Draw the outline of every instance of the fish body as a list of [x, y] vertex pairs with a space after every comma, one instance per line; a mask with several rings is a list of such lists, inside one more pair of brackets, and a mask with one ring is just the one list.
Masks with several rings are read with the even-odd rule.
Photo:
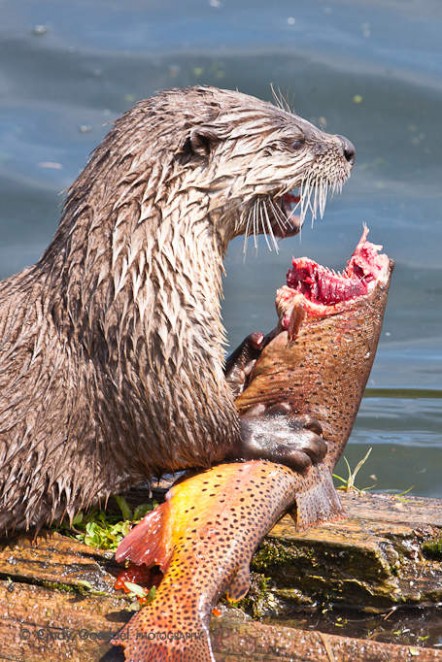
[[368, 228], [366, 228], [345, 270], [340, 275], [306, 258], [294, 259], [287, 276], [287, 284], [277, 291], [276, 302], [279, 322], [275, 337], [263, 350], [250, 375], [248, 387], [236, 398], [236, 405], [241, 414], [260, 404], [271, 406], [283, 401], [290, 402], [295, 413], [312, 417], [320, 422], [329, 449], [323, 461], [332, 470], [344, 450], [352, 429], [375, 356], [385, 311], [393, 263], [385, 254], [379, 254], [381, 247], [367, 241]]
[[125, 660], [142, 661], [206, 662], [214, 659], [209, 638], [209, 621], [212, 608], [224, 592], [232, 600], [238, 600], [248, 592], [250, 560], [260, 541], [285, 512], [290, 510], [298, 527], [303, 528], [324, 520], [341, 518], [342, 508], [332, 482], [331, 471], [342, 452], [348, 439], [371, 367], [380, 333], [393, 263], [367, 240], [365, 231], [343, 274], [335, 274], [308, 259], [295, 260], [287, 278], [287, 284], [277, 292], [278, 327], [257, 361], [244, 390], [235, 401], [241, 414], [253, 413], [254, 409], [289, 402], [297, 414], [311, 416], [320, 422], [329, 449], [323, 461], [300, 474], [278, 464], [260, 460], [219, 465], [174, 485], [163, 503], [145, 517], [122, 541], [116, 553], [116, 560], [161, 567], [164, 574], [153, 601], [142, 608], [114, 639], [113, 643], [125, 647]]
[[118, 561], [129, 559], [135, 564], [158, 565], [164, 574], [153, 601], [144, 606], [114, 639], [113, 644], [125, 646], [125, 659], [135, 662], [146, 661], [203, 662], [214, 660], [209, 637], [209, 623], [212, 608], [223, 594], [234, 602], [245, 596], [249, 588], [250, 562], [253, 554], [263, 537], [293, 503], [295, 494], [297, 499], [297, 519], [300, 524], [340, 517], [341, 508], [328, 468], [324, 466], [313, 467], [305, 476], [297, 474], [287, 467], [265, 461], [250, 461], [245, 463], [223, 464], [178, 483], [169, 491], [166, 501], [145, 517], [120, 544], [116, 556]]

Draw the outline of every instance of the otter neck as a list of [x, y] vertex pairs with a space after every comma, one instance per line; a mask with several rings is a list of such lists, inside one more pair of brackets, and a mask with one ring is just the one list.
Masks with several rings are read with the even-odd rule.
[[[211, 463], [217, 444], [231, 445], [239, 435], [238, 416], [223, 372], [225, 336], [221, 321], [222, 259], [229, 239], [230, 223], [219, 223], [220, 204], [203, 186], [195, 188], [182, 177], [151, 170], [128, 185], [129, 173], [116, 173], [122, 189], [109, 192], [110, 184], [104, 185], [105, 177], [90, 177], [90, 163], [70, 191], [58, 232], [39, 265], [44, 275], [44, 289], [59, 332], [69, 341], [78, 358], [99, 366], [96, 373], [101, 381], [105, 380], [109, 411], [120, 409], [118, 420], [130, 420], [133, 427], [124, 434], [132, 448], [124, 456], [138, 458], [144, 447], [140, 440], [154, 422], [165, 469], [195, 465], [195, 456], [201, 457], [202, 465]], [[175, 452], [181, 452], [186, 444], [190, 450], [188, 459], [175, 456], [169, 440], [175, 438], [189, 437]], [[110, 417], [105, 415], [104, 428]]]
[[[44, 273], [49, 274], [49, 283], [62, 324], [78, 337], [88, 353], [94, 354], [104, 338], [110, 360], [118, 347], [127, 351], [127, 343], [152, 342], [152, 346], [166, 358], [178, 348], [189, 350], [203, 346], [217, 347], [216, 354], [222, 351], [224, 336], [220, 318], [220, 300], [222, 293], [223, 257], [228, 241], [226, 237], [216, 232], [214, 223], [210, 216], [209, 201], [202, 196], [198, 199], [182, 194], [170, 194], [157, 207], [167, 211], [160, 216], [152, 212], [151, 201], [131, 200], [116, 214], [105, 207], [97, 219], [91, 207], [83, 202], [80, 209], [72, 211], [68, 206], [52, 246], [47, 252]], [[95, 228], [104, 226], [109, 226], [102, 244], [97, 244]]]

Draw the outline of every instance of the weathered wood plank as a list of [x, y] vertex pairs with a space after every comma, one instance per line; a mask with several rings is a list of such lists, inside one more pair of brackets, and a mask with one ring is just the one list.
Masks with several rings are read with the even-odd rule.
[[3, 543], [0, 549], [0, 576], [26, 582], [42, 584], [52, 583], [81, 590], [89, 589], [102, 592], [113, 591], [114, 578], [110, 571], [116, 570], [117, 566], [112, 560], [114, 554], [101, 550], [96, 550], [66, 536], [55, 533], [44, 533], [35, 541], [23, 537]]
[[400, 662], [411, 660], [422, 662], [434, 662], [442, 660], [442, 651], [405, 646], [326, 634], [316, 631], [310, 631], [284, 627], [267, 625], [255, 622], [240, 622], [234, 615], [228, 614], [221, 619], [212, 619], [211, 638], [217, 662], [237, 662], [241, 660], [252, 660], [266, 662], [276, 662], [282, 660], [298, 662]]
[[[121, 609], [122, 601], [106, 597], [87, 596], [82, 598], [35, 586], [17, 585], [6, 596], [7, 588], [0, 586], [0, 607], [3, 617], [0, 622], [0, 659], [27, 662], [70, 660], [74, 662], [90, 662], [101, 660], [105, 662], [123, 662], [121, 649], [109, 646], [109, 641], [127, 619], [128, 614]], [[442, 660], [442, 651], [381, 643], [277, 626], [271, 626], [239, 619], [227, 609], [223, 617], [212, 619], [212, 642], [217, 662], [233, 662], [239, 660], [262, 660], [268, 662], [280, 660], [327, 662], [338, 660], [342, 662], [396, 662], [407, 660], [430, 662]]]
[[440, 559], [429, 558], [424, 545], [442, 538], [442, 501], [409, 497], [404, 501], [386, 495], [354, 494], [341, 495], [348, 517], [340, 522], [324, 524], [301, 533], [297, 532], [291, 519], [286, 516], [272, 530], [255, 557], [253, 568], [274, 580], [276, 594], [290, 603], [290, 590], [297, 589], [293, 597], [296, 602], [326, 601], [350, 604], [361, 609], [384, 609], [403, 604], [441, 603], [442, 599], [442, 567]]
[[[351, 603], [362, 609], [385, 609], [392, 605], [429, 603], [436, 604], [442, 600], [442, 564], [440, 558], [428, 558], [423, 552], [423, 542], [442, 538], [442, 501], [408, 498], [404, 502], [380, 495], [349, 495], [342, 496], [349, 518], [334, 524], [328, 523], [302, 533], [296, 532], [290, 518], [284, 517], [267, 538], [255, 559], [255, 569], [271, 579], [267, 590], [278, 598], [278, 604], [317, 600]], [[121, 651], [108, 645], [110, 637], [118, 631], [131, 615], [129, 599], [113, 589], [115, 567], [111, 553], [93, 549], [58, 534], [46, 534], [33, 544], [26, 538], [4, 543], [0, 551], [0, 659], [28, 661], [41, 660], [122, 661]], [[232, 612], [228, 612], [213, 620], [213, 640], [218, 662], [229, 662], [241, 658], [249, 660], [351, 660], [442, 660], [442, 652], [435, 649], [392, 645], [264, 624], [232, 617]]]
[[[99, 596], [89, 595], [85, 596], [18, 582], [8, 583], [3, 582], [0, 588], [0, 659], [31, 662], [67, 660], [86, 661], [99, 660], [110, 648], [109, 641], [111, 637], [128, 619], [127, 602], [117, 597]], [[115, 655], [107, 660], [124, 660], [118, 649], [114, 649]]]

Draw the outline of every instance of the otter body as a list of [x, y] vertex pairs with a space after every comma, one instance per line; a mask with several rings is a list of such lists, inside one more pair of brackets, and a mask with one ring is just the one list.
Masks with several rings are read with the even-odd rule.
[[[61, 221], [53, 241], [37, 264], [0, 283], [0, 531], [44, 526], [157, 473], [197, 466], [209, 466], [239, 449], [244, 433], [224, 371], [224, 334], [220, 313], [224, 253], [231, 238], [240, 234], [265, 231], [281, 237], [298, 232], [307, 206], [323, 209], [327, 188], [339, 189], [350, 173], [355, 151], [343, 137], [328, 135], [288, 111], [239, 93], [208, 88], [167, 91], [143, 101], [119, 119], [68, 192]], [[289, 202], [296, 187], [301, 187], [301, 219], [292, 215]], [[315, 459], [307, 441], [306, 453]]]

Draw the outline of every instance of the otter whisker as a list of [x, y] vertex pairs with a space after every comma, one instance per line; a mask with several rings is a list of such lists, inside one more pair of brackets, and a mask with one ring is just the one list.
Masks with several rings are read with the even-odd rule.
[[291, 211], [289, 215], [286, 215], [280, 207], [276, 204], [275, 204], [274, 200], [270, 198], [269, 201], [276, 221], [279, 228], [283, 234], [287, 230], [292, 230], [293, 226], [291, 220], [295, 215], [300, 203], [299, 201]]
[[323, 218], [325, 211], [326, 204], [327, 200], [328, 190], [328, 184], [325, 180], [320, 180], [318, 187], [319, 193], [319, 207], [320, 217]]
[[267, 235], [268, 229], [266, 225], [266, 220], [264, 216], [263, 209], [263, 204], [261, 200], [259, 202], [259, 215], [260, 223], [262, 234], [263, 234], [268, 248], [271, 253], [271, 246], [269, 242], [269, 239]]
[[247, 253], [248, 241], [250, 234], [250, 225], [252, 220], [252, 216], [250, 211], [247, 216], [247, 219], [245, 225], [244, 237], [243, 248], [243, 253], [245, 259]]
[[334, 181], [332, 185], [332, 195], [339, 194], [343, 191], [342, 190], [344, 184], [346, 180], [346, 178], [342, 178], [337, 181]]
[[260, 203], [260, 215], [262, 232], [264, 236], [267, 246], [270, 252], [272, 252], [272, 248], [269, 236], [273, 236], [273, 233], [269, 217], [265, 206], [265, 202], [261, 200]]
[[314, 221], [314, 212], [312, 204], [313, 183], [312, 178], [308, 178], [301, 184], [301, 204], [300, 215], [301, 225], [303, 225], [309, 209], [312, 215]]
[[263, 207], [265, 215], [269, 234], [275, 249], [276, 254], [277, 253], [279, 252], [279, 248], [276, 239], [274, 235], [272, 226], [271, 222], [269, 218], [268, 211], [265, 203], [263, 203]]
[[[274, 200], [271, 198], [269, 198], [269, 203], [278, 226], [280, 230], [284, 231], [286, 228], [290, 227], [290, 222], [286, 215], [284, 214], [279, 206], [275, 204]], [[290, 218], [292, 215], [290, 213]]]
[[276, 90], [272, 82], [270, 86], [272, 94], [273, 101], [275, 106], [287, 112], [293, 112], [288, 101], [284, 96], [279, 86]]
[[249, 209], [245, 226], [244, 239], [243, 250], [244, 260], [245, 260], [247, 252], [249, 238], [253, 236], [253, 242], [256, 254], [258, 251], [258, 243], [257, 239], [258, 231], [257, 208], [257, 203], [256, 200], [250, 210]]
[[319, 191], [317, 182], [315, 182], [313, 186], [313, 203], [312, 222], [312, 224], [315, 219], [316, 220], [318, 213], [319, 199]]
[[312, 226], [318, 215], [322, 218], [324, 216], [328, 193], [329, 187], [329, 182], [316, 176], [312, 175], [305, 180], [300, 187], [301, 195], [301, 208], [300, 212], [301, 222], [303, 223], [308, 212], [310, 212], [312, 220]]
[[[318, 180], [316, 178], [312, 185], [312, 227], [314, 222], [318, 216], [318, 211], [320, 207], [320, 203], [319, 198], [320, 197]], [[322, 214], [319, 215], [322, 217]]]
[[255, 250], [257, 253], [258, 249], [258, 236], [259, 232], [258, 231], [258, 209], [259, 205], [258, 201], [255, 201], [253, 211], [253, 230], [254, 244]]

